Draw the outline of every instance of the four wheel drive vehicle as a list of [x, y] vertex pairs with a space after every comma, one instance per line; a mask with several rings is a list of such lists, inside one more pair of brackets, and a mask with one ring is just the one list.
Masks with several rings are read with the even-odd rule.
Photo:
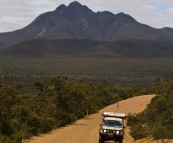
[[126, 115], [122, 113], [109, 112], [105, 112], [102, 114], [103, 116], [102, 124], [100, 124], [99, 135], [99, 143], [104, 143], [104, 141], [110, 141], [112, 140], [116, 142], [123, 143], [124, 133], [124, 120], [126, 117]]

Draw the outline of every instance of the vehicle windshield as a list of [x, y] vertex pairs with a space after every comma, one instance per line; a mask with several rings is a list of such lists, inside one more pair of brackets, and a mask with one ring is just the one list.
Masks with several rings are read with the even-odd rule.
[[104, 126], [108, 126], [113, 127], [122, 128], [122, 121], [110, 120], [103, 120], [103, 124]]

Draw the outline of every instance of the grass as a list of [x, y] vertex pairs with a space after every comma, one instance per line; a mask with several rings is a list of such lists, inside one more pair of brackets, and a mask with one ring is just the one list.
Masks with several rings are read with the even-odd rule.
[[[157, 77], [173, 77], [173, 68], [172, 64], [173, 62], [173, 58], [148, 59], [131, 59], [109, 58], [79, 58], [72, 57], [74, 58], [67, 57], [63, 57], [39, 58], [0, 58], [0, 71], [10, 82], [10, 77], [14, 80], [19, 80], [19, 78], [21, 82], [21, 76], [23, 82], [32, 81], [32, 80], [41, 78], [47, 78], [54, 77], [58, 75], [64, 75], [77, 80], [81, 78], [85, 78], [91, 81], [99, 81], [104, 79], [115, 83], [124, 84], [140, 83], [141, 84], [149, 84], [153, 82]], [[28, 78], [32, 79], [31, 81]]]

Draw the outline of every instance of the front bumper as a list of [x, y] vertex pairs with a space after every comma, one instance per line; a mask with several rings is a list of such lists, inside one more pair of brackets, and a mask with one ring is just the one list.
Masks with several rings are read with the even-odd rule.
[[110, 130], [106, 130], [102, 129], [101, 131], [100, 129], [100, 136], [105, 140], [114, 140], [119, 139], [124, 137], [124, 132], [122, 131]]

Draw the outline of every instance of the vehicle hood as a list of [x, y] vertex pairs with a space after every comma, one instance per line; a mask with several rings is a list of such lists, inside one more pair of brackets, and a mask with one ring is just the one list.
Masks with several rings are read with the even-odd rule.
[[102, 130], [103, 129], [116, 130], [122, 130], [124, 128], [119, 128], [106, 126], [102, 126]]

